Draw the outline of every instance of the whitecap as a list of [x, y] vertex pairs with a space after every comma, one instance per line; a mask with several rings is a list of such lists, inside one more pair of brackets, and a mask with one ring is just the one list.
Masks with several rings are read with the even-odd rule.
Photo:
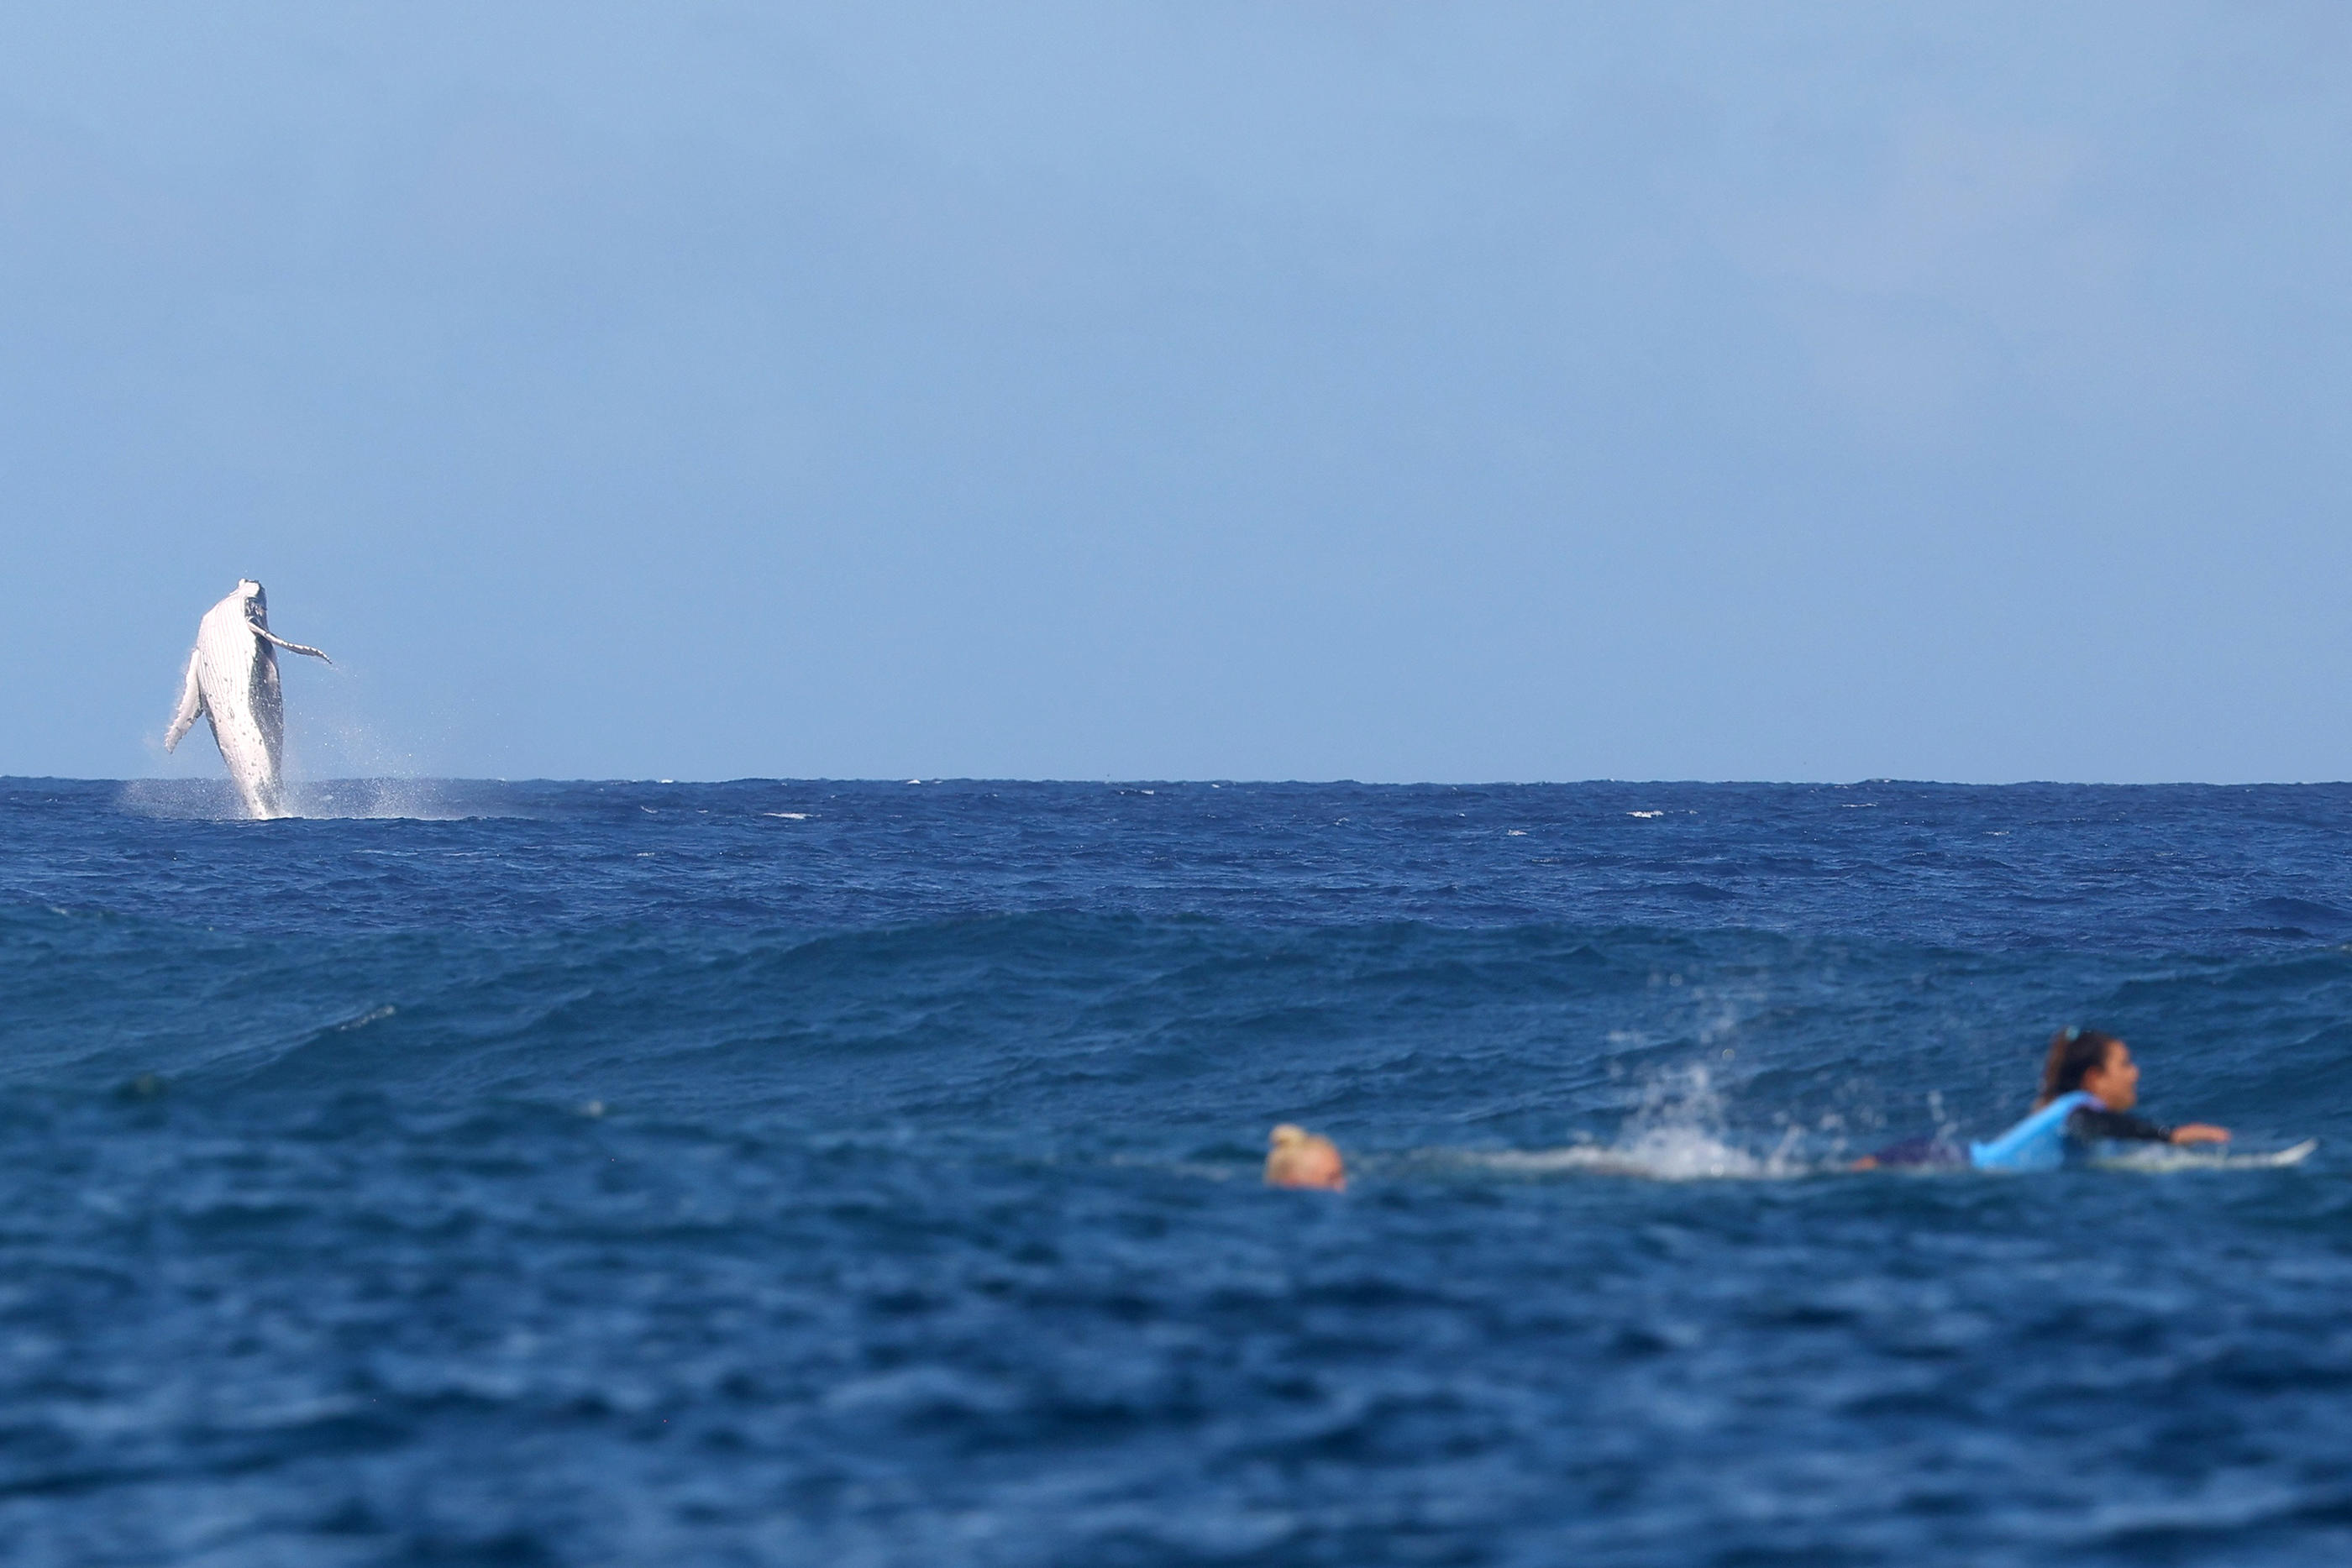
[[1570, 1174], [1612, 1176], [1666, 1181], [1783, 1179], [1812, 1173], [1811, 1166], [1776, 1155], [1760, 1156], [1694, 1128], [1652, 1128], [1630, 1139], [1609, 1145], [1590, 1144], [1547, 1149], [1461, 1154], [1457, 1162], [1501, 1174], [1531, 1176]]

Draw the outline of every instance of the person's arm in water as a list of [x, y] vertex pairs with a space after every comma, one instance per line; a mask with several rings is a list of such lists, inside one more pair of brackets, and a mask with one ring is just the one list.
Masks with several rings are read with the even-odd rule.
[[2177, 1127], [2168, 1127], [2126, 1113], [2085, 1106], [2075, 1110], [2068, 1119], [2068, 1135], [2079, 1141], [2147, 1141], [2183, 1144], [2228, 1141], [2229, 1134], [2223, 1128], [2195, 1123]]

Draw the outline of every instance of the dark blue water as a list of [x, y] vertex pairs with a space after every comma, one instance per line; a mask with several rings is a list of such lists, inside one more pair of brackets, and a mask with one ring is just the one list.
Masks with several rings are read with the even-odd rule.
[[[2302, 1563], [2352, 1555], [2352, 789], [856, 784], [334, 786], [310, 807], [409, 814], [242, 824], [205, 788], [16, 780], [0, 787], [0, 1552], [26, 1563]], [[1936, 1125], [1982, 1136], [2024, 1108], [2049, 1030], [2074, 1020], [2128, 1036], [2154, 1114], [2225, 1122], [2249, 1148], [2326, 1140], [2297, 1169], [2000, 1177], [1844, 1175], [1850, 1153]], [[1277, 1119], [1331, 1133], [1354, 1164], [1346, 1196], [1267, 1192], [1255, 1164]]]

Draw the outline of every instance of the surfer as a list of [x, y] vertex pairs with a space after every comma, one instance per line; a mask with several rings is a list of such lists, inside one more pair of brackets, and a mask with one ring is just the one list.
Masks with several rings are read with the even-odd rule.
[[1266, 1186], [1344, 1191], [1346, 1184], [1345, 1164], [1335, 1144], [1327, 1137], [1311, 1134], [1294, 1124], [1283, 1124], [1272, 1128], [1264, 1176]]
[[2124, 1040], [2096, 1030], [2070, 1026], [2053, 1036], [2034, 1111], [1995, 1140], [1959, 1147], [1933, 1137], [1906, 1140], [1853, 1162], [1853, 1169], [1962, 1166], [1983, 1169], [2028, 1170], [2055, 1168], [2075, 1153], [2102, 1142], [2158, 1142], [2181, 1145], [2228, 1142], [2229, 1131], [2202, 1122], [2167, 1126], [2130, 1113], [2137, 1103], [2140, 1071]]

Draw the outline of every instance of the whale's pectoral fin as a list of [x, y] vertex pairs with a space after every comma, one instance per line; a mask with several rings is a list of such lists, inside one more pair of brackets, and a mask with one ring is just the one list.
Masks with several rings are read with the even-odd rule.
[[192, 649], [184, 681], [184, 688], [164, 741], [165, 750], [172, 751], [189, 730], [204, 708], [198, 675], [198, 653]]
[[331, 664], [333, 661], [320, 650], [285, 640], [248, 619], [247, 623], [256, 635], [278, 647], [291, 653], [315, 657]]

